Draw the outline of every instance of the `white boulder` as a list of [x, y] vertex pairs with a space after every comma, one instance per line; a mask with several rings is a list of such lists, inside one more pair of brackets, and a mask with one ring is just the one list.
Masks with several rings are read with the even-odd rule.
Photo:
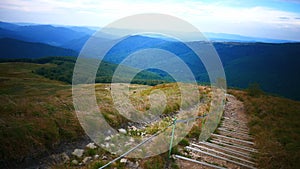
[[120, 163], [127, 163], [127, 159], [126, 158], [122, 158], [120, 161]]
[[126, 134], [127, 132], [125, 129], [121, 128], [117, 130], [119, 131], [119, 132], [123, 134]]
[[85, 146], [90, 149], [94, 149], [98, 147], [94, 144], [96, 143], [90, 143]]
[[77, 156], [75, 157], [81, 158], [83, 154], [84, 150], [82, 149], [75, 149], [72, 153], [72, 155]]
[[86, 164], [93, 158], [89, 156], [87, 157], [85, 157], [82, 161], [83, 164]]

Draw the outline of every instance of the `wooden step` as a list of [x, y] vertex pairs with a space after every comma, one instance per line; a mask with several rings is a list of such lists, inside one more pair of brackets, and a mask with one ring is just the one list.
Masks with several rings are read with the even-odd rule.
[[220, 126], [224, 127], [223, 126], [230, 128], [234, 128], [247, 131], [250, 129], [246, 126], [236, 125], [235, 125], [227, 123], [220, 123]]
[[230, 137], [217, 134], [211, 134], [211, 136], [225, 139], [229, 140], [243, 143], [247, 144], [254, 145], [254, 143], [250, 141], [247, 141], [235, 138]]
[[221, 135], [222, 135], [235, 138], [249, 141], [253, 141], [255, 139], [251, 137], [252, 136], [240, 134], [233, 132], [223, 131], [218, 129], [217, 132], [218, 133]]
[[251, 160], [252, 158], [249, 153], [237, 151], [237, 150], [226, 147], [223, 147], [219, 145], [210, 143], [208, 142], [200, 142], [197, 144], [200, 144], [210, 147], [217, 149], [230, 154], [245, 158], [246, 159]]
[[235, 132], [240, 134], [249, 135], [249, 133], [245, 131], [239, 130], [238, 129], [236, 130], [228, 128], [223, 127], [219, 127], [218, 130], [231, 132]]
[[199, 149], [215, 153], [221, 156], [225, 156], [225, 157], [233, 160], [233, 159], [238, 161], [241, 162], [248, 163], [252, 165], [255, 165], [255, 163], [251, 161], [235, 156], [227, 154], [223, 152], [222, 152], [209, 148], [199, 145], [195, 144], [192, 143], [191, 145], [198, 148]]
[[179, 159], [188, 161], [192, 162], [205, 166], [217, 169], [226, 169], [226, 168], [215, 165], [200, 161], [185, 157], [179, 155], [175, 155], [174, 157]]
[[209, 153], [195, 148], [188, 146], [184, 147], [189, 150], [193, 151], [206, 155], [222, 160], [224, 160], [224, 161], [232, 163], [236, 165], [241, 166], [248, 168], [255, 169], [255, 167], [250, 165], [249, 165], [239, 162], [223, 157]]
[[257, 153], [257, 150], [253, 149], [249, 147], [247, 147], [240, 145], [234, 145], [223, 142], [221, 141], [223, 140], [216, 140], [218, 141], [214, 140], [211, 140], [211, 142], [222, 146], [229, 147], [242, 150], [247, 151], [253, 153]]

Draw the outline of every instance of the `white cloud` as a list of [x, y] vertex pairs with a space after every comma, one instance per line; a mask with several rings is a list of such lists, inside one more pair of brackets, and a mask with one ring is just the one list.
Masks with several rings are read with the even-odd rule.
[[[123, 0], [106, 1], [90, 0], [86, 1], [76, 0], [72, 1], [68, 0], [30, 0], [26, 1], [20, 0], [2, 0], [0, 3], [0, 8], [22, 13], [36, 13], [41, 16], [44, 14], [53, 14], [53, 17], [48, 20], [56, 20], [58, 24], [88, 25], [95, 26], [103, 26], [125, 16], [142, 13], [160, 13], [172, 15], [184, 19], [193, 24], [202, 31], [209, 31], [235, 33], [235, 32], [245, 34], [249, 29], [245, 27], [246, 25], [254, 30], [262, 27], [260, 26], [267, 26], [273, 29], [289, 28], [295, 30], [299, 30], [300, 24], [300, 20], [295, 18], [300, 18], [300, 14], [298, 13], [288, 12], [259, 6], [250, 8], [225, 6], [220, 1], [215, 3], [207, 3], [195, 1], [141, 1], [133, 0], [121, 1]], [[48, 18], [39, 17], [44, 23]], [[282, 19], [282, 17], [290, 18], [288, 19]], [[282, 29], [282, 31], [287, 31], [286, 29]]]

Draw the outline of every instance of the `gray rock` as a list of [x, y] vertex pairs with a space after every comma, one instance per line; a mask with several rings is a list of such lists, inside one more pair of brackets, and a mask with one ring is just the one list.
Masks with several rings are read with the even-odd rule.
[[103, 156], [102, 159], [103, 160], [107, 160], [107, 156]]
[[71, 163], [74, 165], [78, 165], [78, 161], [74, 159], [74, 161], [73, 159]]
[[65, 153], [63, 153], [60, 155], [63, 162], [64, 163], [68, 163], [66, 162], [70, 161], [70, 159], [68, 155], [64, 152]]
[[137, 128], [135, 126], [131, 126], [131, 127], [133, 131], [137, 131]]
[[120, 163], [127, 163], [127, 159], [126, 158], [122, 158], [120, 161]]
[[103, 140], [108, 141], [112, 140], [111, 139], [111, 138], [112, 137], [108, 136]]
[[87, 148], [92, 149], [96, 149], [98, 147], [94, 144], [96, 143], [90, 143], [86, 145]]
[[87, 157], [85, 157], [82, 161], [83, 164], [86, 164], [93, 158], [89, 156]]
[[117, 130], [119, 131], [119, 132], [123, 134], [126, 134], [127, 132], [125, 129], [121, 128]]
[[81, 158], [83, 154], [84, 150], [82, 149], [75, 149], [72, 153], [72, 155], [77, 156], [75, 157]]
[[99, 157], [99, 155], [97, 153], [95, 156], [94, 154], [94, 159], [98, 159]]

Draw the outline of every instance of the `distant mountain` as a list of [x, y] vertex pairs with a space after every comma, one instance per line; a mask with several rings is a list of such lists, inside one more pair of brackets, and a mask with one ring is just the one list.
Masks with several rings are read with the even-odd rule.
[[[300, 43], [250, 43], [228, 42], [215, 42], [213, 44], [220, 57], [225, 70], [228, 86], [241, 88], [245, 88], [252, 83], [259, 83], [263, 89], [267, 92], [278, 94], [287, 97], [300, 100], [300, 90], [298, 86], [300, 85], [300, 80], [298, 77], [300, 74]], [[113, 47], [104, 58], [107, 61], [113, 63], [118, 64], [129, 55], [136, 51], [149, 48], [157, 48], [170, 51], [175, 54], [190, 67], [196, 78], [200, 82], [209, 82], [206, 70], [203, 64], [193, 52], [183, 43], [148, 37], [135, 35], [125, 39]], [[158, 64], [168, 64], [169, 60], [163, 60]]]
[[273, 39], [267, 38], [251, 37], [234, 34], [218, 33], [204, 32], [206, 33], [203, 33], [206, 38], [212, 41], [217, 42], [256, 42], [273, 43], [283, 43], [294, 42], [289, 40]]
[[[281, 43], [287, 41], [273, 39], [255, 38], [237, 35], [227, 34], [206, 33], [206, 36], [212, 40], [214, 46], [220, 57], [226, 73], [228, 86], [245, 88], [251, 83], [258, 82], [265, 91], [300, 100], [299, 80], [300, 69], [298, 65], [300, 64], [300, 43]], [[46, 25], [27, 25], [23, 26], [2, 22], [0, 22], [0, 38], [1, 50], [0, 57], [20, 57], [35, 58], [45, 56], [77, 56], [78, 53], [94, 31], [88, 28], [78, 27], [66, 27]], [[136, 35], [126, 37], [112, 48], [104, 58], [105, 61], [116, 64], [120, 64], [125, 57], [139, 50], [150, 48], [158, 48], [172, 52], [185, 62], [190, 68], [199, 82], [208, 82], [208, 76], [203, 64], [193, 52], [184, 44], [171, 39], [158, 36], [146, 35], [144, 36]], [[112, 35], [100, 33], [100, 37], [94, 38], [100, 42], [108, 43], [116, 37]], [[157, 74], [165, 74], [156, 70], [148, 70]], [[168, 60], [162, 60], [161, 63], [168, 63]], [[259, 43], [256, 41], [269, 42], [274, 43]], [[196, 42], [186, 42], [190, 44]]]
[[82, 28], [82, 29], [74, 27], [72, 28], [59, 27], [55, 27], [51, 25], [31, 25], [21, 26], [19, 25], [2, 22], [0, 22], [0, 29], [1, 27], [0, 37], [12, 38], [24, 41], [33, 42], [45, 43], [50, 45], [59, 46], [63, 46], [64, 44], [76, 39], [78, 39], [86, 36], [90, 36], [92, 33], [92, 31], [88, 32], [87, 28]]
[[27, 42], [14, 39], [6, 38], [1, 38], [0, 41], [1, 50], [0, 54], [0, 58], [38, 58], [48, 56], [76, 56], [79, 54], [75, 51], [71, 50], [45, 44], [39, 43]]

